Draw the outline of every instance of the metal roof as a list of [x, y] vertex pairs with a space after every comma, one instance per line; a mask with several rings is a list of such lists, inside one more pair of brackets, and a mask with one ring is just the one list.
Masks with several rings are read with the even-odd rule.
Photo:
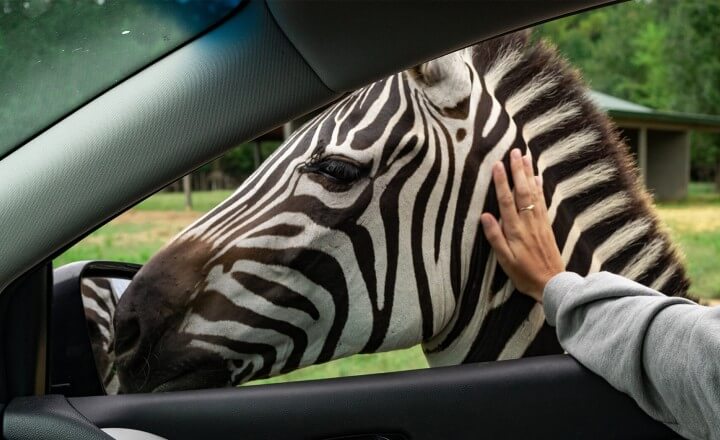
[[591, 91], [589, 95], [594, 102], [603, 109], [612, 117], [619, 122], [624, 121], [635, 121], [639, 123], [644, 122], [663, 125], [685, 126], [689, 129], [693, 129], [705, 131], [720, 131], [720, 115], [711, 115], [688, 113], [660, 111], [635, 103], [596, 91]]
[[590, 96], [595, 103], [605, 110], [610, 111], [618, 110], [623, 111], [630, 111], [652, 113], [654, 110], [648, 107], [625, 100], [616, 97], [592, 90]]

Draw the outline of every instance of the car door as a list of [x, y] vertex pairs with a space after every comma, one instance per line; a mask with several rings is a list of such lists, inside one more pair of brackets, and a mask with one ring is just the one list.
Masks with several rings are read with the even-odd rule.
[[461, 47], [535, 23], [612, 2], [605, 0], [541, 1], [413, 2], [248, 1], [242, 2], [206, 32], [132, 74], [4, 154], [0, 163], [0, 342], [2, 346], [0, 394], [3, 410], [3, 434], [5, 439], [110, 438], [161, 438], [326, 439], [447, 439], [581, 436], [587, 438], [671, 438], [673, 433], [645, 416], [635, 404], [566, 356], [291, 384], [144, 395], [72, 397], [46, 394], [49, 295], [52, 285], [51, 259], [86, 234], [170, 182], [222, 154], [226, 149], [325, 104], [361, 85]]

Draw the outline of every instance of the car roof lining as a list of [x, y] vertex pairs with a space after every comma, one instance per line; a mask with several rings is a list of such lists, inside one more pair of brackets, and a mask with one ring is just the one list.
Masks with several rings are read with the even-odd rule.
[[407, 2], [355, 2], [363, 5], [349, 11], [347, 2], [281, 0], [268, 2], [271, 13], [293, 45], [327, 86], [332, 90], [341, 92], [351, 90], [429, 60], [428, 54], [442, 55], [478, 42], [527, 27], [531, 16], [533, 25], [563, 16], [617, 2], [604, 0], [561, 0], [551, 2], [532, 0], [507, 1], [497, 0], [480, 0], [469, 2], [454, 2], [450, 8], [445, 2], [429, 1], [415, 1], [410, 8]]
[[[508, 29], [615, 1], [585, 0], [546, 2], [538, 0], [522, 2], [527, 11], [515, 9], [512, 21], [486, 29], [477, 28], [475, 18], [505, 2], [492, 1], [456, 2], [451, 9], [447, 4], [434, 2], [436, 9], [423, 14], [444, 14], [442, 23], [457, 22], [459, 31], [441, 38], [427, 34], [424, 40], [411, 32], [414, 23], [406, 21], [395, 23], [397, 41], [374, 48], [375, 40], [362, 41], [368, 30], [362, 26], [374, 17], [387, 26], [399, 17], [383, 11], [384, 2], [344, 2], [344, 12], [337, 9], [337, 3], [327, 3], [346, 25], [332, 28], [341, 35], [320, 32], [319, 23], [297, 9], [303, 4], [311, 12], [318, 2], [250, 1], [224, 23], [105, 92], [0, 161], [0, 229], [4, 241], [0, 249], [0, 292], [14, 279], [147, 196], [240, 143], [336, 99], [341, 93], [405, 67], [481, 40]], [[318, 38], [339, 39], [342, 45], [323, 46]], [[365, 60], [361, 70], [353, 60]], [[322, 51], [335, 51], [334, 57]]]

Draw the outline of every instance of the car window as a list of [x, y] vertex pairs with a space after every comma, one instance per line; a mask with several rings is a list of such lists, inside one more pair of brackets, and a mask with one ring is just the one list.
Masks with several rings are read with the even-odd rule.
[[[702, 156], [694, 155], [703, 148], [716, 148], [717, 143], [703, 144], [718, 138], [705, 138], [691, 117], [681, 113], [719, 113], [714, 108], [702, 106], [700, 87], [694, 90], [695, 102], [681, 105], [678, 98], [690, 99], [678, 87], [672, 88], [672, 77], [663, 68], [670, 63], [664, 50], [658, 50], [658, 42], [683, 42], [684, 28], [704, 29], [701, 23], [704, 0], [698, 0], [669, 8], [671, 4], [656, 2], [632, 2], [548, 23], [533, 30], [533, 38], [548, 40], [542, 45], [556, 45], [560, 53], [582, 71], [591, 90], [590, 96], [601, 111], [607, 112], [633, 155], [641, 178], [655, 198], [658, 217], [669, 229], [674, 240], [686, 255], [689, 274], [694, 283], [689, 293], [708, 302], [720, 297], [719, 283], [711, 268], [720, 256], [720, 207], [720, 193], [712, 182], [719, 174], [709, 174]], [[217, 206], [253, 173], [303, 121], [293, 121], [253, 142], [230, 150], [224, 157], [199, 169], [187, 180], [174, 183], [91, 234], [55, 260], [55, 267], [78, 260], [106, 260], [145, 263], [173, 236]], [[385, 353], [363, 354], [312, 366], [268, 379], [261, 379], [248, 384], [261, 384], [424, 368], [428, 365], [421, 347], [416, 347]], [[692, 171], [692, 178], [660, 166], [667, 163], [682, 163]], [[674, 19], [664, 31], [658, 31], [654, 23], [672, 12]], [[626, 68], [641, 61], [647, 63], [646, 68], [632, 71]], [[627, 51], [624, 65], [618, 67], [617, 52]], [[660, 83], [664, 86], [658, 88], [647, 82], [650, 77]], [[183, 184], [192, 189], [189, 199], [183, 192]], [[704, 34], [696, 32], [695, 41], [704, 42]], [[633, 38], [631, 47], [624, 45], [629, 33]], [[661, 93], [675, 93], [665, 101]], [[367, 94], [367, 100], [377, 99], [377, 95]], [[285, 228], [284, 233], [292, 235], [292, 230]], [[466, 133], [458, 131], [459, 139]]]
[[241, 0], [3, 0], [0, 4], [0, 114], [0, 158], [7, 153], [77, 107], [149, 63], [176, 48], [225, 17]]

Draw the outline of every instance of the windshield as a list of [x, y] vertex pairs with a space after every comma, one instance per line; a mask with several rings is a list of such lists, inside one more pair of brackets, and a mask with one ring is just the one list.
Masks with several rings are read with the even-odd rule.
[[189, 40], [223, 18], [238, 4], [241, 0], [0, 0], [0, 158], [71, 111], [151, 62]]

